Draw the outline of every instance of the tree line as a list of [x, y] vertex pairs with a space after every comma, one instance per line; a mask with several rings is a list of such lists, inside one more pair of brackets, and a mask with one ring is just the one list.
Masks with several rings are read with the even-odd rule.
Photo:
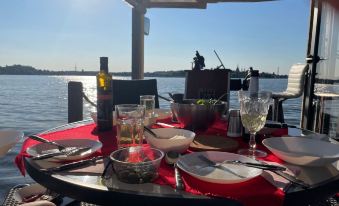
[[[94, 76], [99, 72], [95, 71], [83, 71], [85, 70], [77, 71], [53, 71], [37, 69], [31, 66], [17, 65], [13, 65], [9, 66], [7, 65], [3, 67], [0, 66], [0, 75], [71, 75]], [[144, 75], [146, 77], [185, 77], [185, 70], [178, 70], [176, 71], [165, 71], [145, 72]], [[260, 72], [260, 78], [287, 78], [287, 75], [276, 75], [273, 71], [273, 73]], [[245, 78], [247, 74], [247, 71], [241, 71], [237, 68], [235, 71], [231, 70], [231, 78]], [[112, 74], [115, 76], [131, 76], [131, 72], [113, 72]]]

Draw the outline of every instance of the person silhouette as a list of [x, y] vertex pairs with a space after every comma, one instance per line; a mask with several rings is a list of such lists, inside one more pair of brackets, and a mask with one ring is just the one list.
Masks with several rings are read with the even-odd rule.
[[200, 70], [204, 68], [205, 67], [204, 58], [204, 57], [200, 55], [198, 51], [196, 51], [196, 57], [193, 58], [194, 61], [194, 65], [193, 70]]

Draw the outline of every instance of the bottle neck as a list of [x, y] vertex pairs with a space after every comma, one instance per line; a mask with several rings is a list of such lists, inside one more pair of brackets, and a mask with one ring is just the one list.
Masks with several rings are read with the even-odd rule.
[[100, 72], [108, 74], [108, 67], [106, 66], [101, 66], [100, 68]]
[[258, 79], [259, 81], [258, 77], [251, 77], [250, 79], [249, 90], [251, 93], [254, 92], [258, 92], [259, 88], [259, 84]]

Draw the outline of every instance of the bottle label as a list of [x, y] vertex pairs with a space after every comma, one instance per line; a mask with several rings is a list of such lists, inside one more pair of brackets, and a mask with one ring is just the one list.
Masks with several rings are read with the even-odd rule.
[[98, 100], [111, 100], [112, 99], [112, 95], [110, 94], [98, 94], [97, 97]]

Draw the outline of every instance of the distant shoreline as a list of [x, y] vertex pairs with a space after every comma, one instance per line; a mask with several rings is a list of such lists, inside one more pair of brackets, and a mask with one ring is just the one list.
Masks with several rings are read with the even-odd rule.
[[[0, 75], [33, 75], [66, 76], [95, 76], [99, 72], [93, 71], [58, 71], [40, 70], [30, 66], [16, 65], [0, 67]], [[145, 72], [143, 77], [158, 77], [175, 78], [180, 77], [184, 78], [186, 74], [185, 70], [180, 70], [176, 71], [165, 71]], [[266, 78], [273, 79], [275, 78], [280, 79], [284, 79], [288, 77], [287, 75], [277, 75], [272, 73], [260, 72], [260, 78]], [[231, 78], [243, 78], [247, 75], [247, 71], [231, 71]], [[112, 75], [115, 76], [131, 77], [131, 72], [113, 72]]]

